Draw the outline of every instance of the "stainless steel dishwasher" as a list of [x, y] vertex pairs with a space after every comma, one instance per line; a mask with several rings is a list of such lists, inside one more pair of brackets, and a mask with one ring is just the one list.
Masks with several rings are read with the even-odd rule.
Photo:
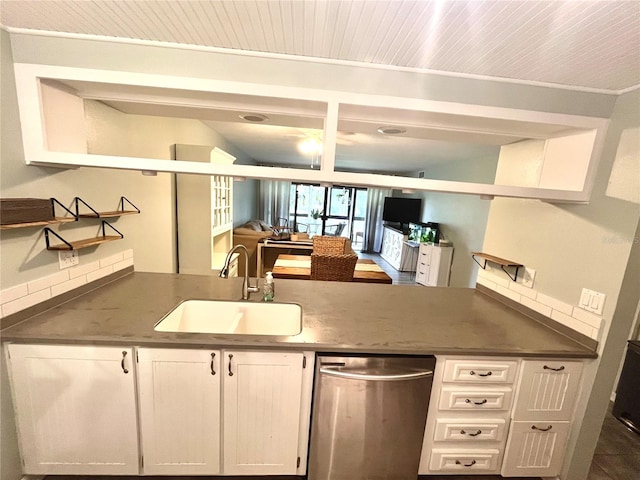
[[316, 364], [308, 479], [315, 480], [416, 480], [417, 476], [435, 363], [435, 358], [430, 356], [331, 356], [319, 355]]

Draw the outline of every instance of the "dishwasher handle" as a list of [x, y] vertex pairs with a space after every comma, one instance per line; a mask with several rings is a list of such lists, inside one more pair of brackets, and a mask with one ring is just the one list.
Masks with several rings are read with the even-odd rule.
[[396, 381], [416, 379], [433, 376], [433, 370], [427, 370], [415, 372], [395, 374], [373, 374], [359, 373], [344, 371], [339, 368], [333, 367], [322, 367], [319, 369], [320, 373], [344, 378], [348, 379], [372, 381]]

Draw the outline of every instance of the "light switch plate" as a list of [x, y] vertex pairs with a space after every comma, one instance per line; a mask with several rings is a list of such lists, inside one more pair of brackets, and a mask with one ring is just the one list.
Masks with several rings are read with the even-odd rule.
[[59, 266], [61, 270], [67, 268], [74, 266], [79, 264], [79, 255], [77, 250], [60, 250], [59, 253]]
[[579, 303], [579, 307], [583, 309], [597, 314], [602, 316], [604, 304], [606, 298], [605, 294], [588, 289], [583, 288]]

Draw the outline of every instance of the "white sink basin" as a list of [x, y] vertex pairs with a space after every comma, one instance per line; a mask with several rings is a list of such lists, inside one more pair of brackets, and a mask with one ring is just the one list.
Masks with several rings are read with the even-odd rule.
[[258, 302], [211, 300], [188, 300], [181, 303], [154, 326], [155, 331], [224, 334], [269, 335], [289, 336], [299, 334], [301, 330], [301, 322], [302, 316], [301, 307], [296, 304]]

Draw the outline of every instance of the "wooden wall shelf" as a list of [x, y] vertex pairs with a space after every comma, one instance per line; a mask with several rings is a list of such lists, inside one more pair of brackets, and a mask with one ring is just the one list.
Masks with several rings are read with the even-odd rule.
[[[508, 275], [511, 280], [517, 281], [518, 271], [525, 265], [508, 260], [488, 254], [480, 252], [472, 252], [471, 255], [473, 259], [482, 269], [486, 269], [487, 262], [493, 263], [499, 265], [504, 272]], [[506, 268], [515, 268], [515, 272], [513, 277]], [[478, 258], [485, 260], [483, 263], [478, 262]]]
[[[44, 228], [46, 245], [47, 250], [53, 250], [57, 251], [62, 250], [77, 250], [90, 247], [104, 243], [122, 239], [124, 238], [123, 234], [116, 229], [110, 224], [104, 220], [102, 220], [101, 228], [102, 234], [96, 237], [74, 241], [68, 241], [52, 230], [48, 227]], [[62, 242], [53, 246], [50, 242], [50, 235], [52, 235]], [[118, 235], [106, 235], [106, 227], [108, 227]]]
[[0, 226], [0, 230], [6, 230], [23, 228], [30, 227], [34, 227], [50, 225], [72, 222], [76, 221], [76, 217], [56, 217], [55, 219], [46, 221], [41, 221], [20, 223], [3, 225]]
[[[119, 204], [119, 209], [114, 211], [98, 212], [79, 197], [75, 197], [74, 201], [75, 205], [75, 216], [79, 218], [110, 218], [122, 216], [124, 215], [139, 214], [140, 210], [125, 197], [121, 196]], [[80, 202], [92, 212], [89, 213], [80, 213]], [[133, 207], [133, 210], [129, 209], [125, 210], [125, 202], [131, 207]]]

